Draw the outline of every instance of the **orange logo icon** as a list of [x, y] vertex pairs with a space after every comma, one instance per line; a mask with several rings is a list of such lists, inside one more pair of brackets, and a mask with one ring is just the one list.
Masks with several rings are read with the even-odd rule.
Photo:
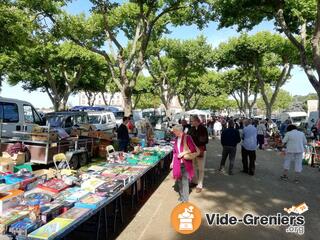
[[194, 204], [187, 202], [186, 203], [182, 203], [176, 206], [173, 210], [171, 214], [171, 223], [173, 227], [178, 233], [185, 234], [191, 234], [198, 230], [201, 224], [202, 219], [201, 212]]

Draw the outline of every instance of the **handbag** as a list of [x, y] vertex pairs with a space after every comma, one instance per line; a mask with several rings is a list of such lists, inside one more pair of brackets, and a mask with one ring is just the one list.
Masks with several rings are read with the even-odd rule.
[[186, 152], [183, 156], [184, 159], [187, 160], [192, 160], [199, 156], [200, 156], [201, 153], [199, 148], [195, 145], [196, 152], [195, 150], [195, 152], [191, 152], [189, 147], [188, 146], [187, 141], [187, 137], [185, 134], [184, 139], [184, 152]]

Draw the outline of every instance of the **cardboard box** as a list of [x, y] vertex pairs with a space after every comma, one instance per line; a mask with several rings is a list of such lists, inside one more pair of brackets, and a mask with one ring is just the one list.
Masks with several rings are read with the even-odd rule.
[[26, 155], [26, 154], [22, 152], [18, 152], [17, 154], [13, 154], [13, 156], [12, 156], [8, 153], [7, 152], [3, 152], [2, 155], [3, 158], [7, 158], [12, 160], [15, 166], [16, 165], [21, 165], [25, 163]]
[[24, 191], [18, 190], [11, 190], [9, 191], [0, 193], [0, 214], [2, 214], [9, 208], [17, 206], [21, 202], [23, 195]]
[[1, 157], [0, 158], [0, 172], [13, 172], [14, 165], [15, 165], [11, 158]]
[[55, 177], [57, 173], [58, 172], [54, 169], [50, 168], [51, 169], [45, 169], [37, 170], [33, 171], [33, 173], [34, 175], [39, 177], [45, 175], [47, 176], [47, 179], [50, 179]]

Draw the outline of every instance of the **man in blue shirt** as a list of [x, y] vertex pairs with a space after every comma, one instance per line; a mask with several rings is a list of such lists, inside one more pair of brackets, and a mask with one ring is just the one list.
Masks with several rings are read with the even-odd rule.
[[[242, 145], [242, 154], [243, 172], [253, 176], [255, 171], [256, 150], [257, 146], [257, 129], [252, 125], [252, 121], [250, 119], [246, 119], [244, 122], [245, 128], [244, 126], [242, 140], [243, 138]], [[248, 156], [249, 158], [249, 167], [248, 164]]]

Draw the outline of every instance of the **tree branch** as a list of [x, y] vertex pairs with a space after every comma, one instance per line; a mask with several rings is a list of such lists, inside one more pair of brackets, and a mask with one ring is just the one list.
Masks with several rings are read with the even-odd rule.
[[317, 15], [315, 27], [313, 36], [312, 41], [313, 60], [319, 79], [320, 77], [320, 46], [319, 48], [320, 40], [320, 0], [317, 0]]

